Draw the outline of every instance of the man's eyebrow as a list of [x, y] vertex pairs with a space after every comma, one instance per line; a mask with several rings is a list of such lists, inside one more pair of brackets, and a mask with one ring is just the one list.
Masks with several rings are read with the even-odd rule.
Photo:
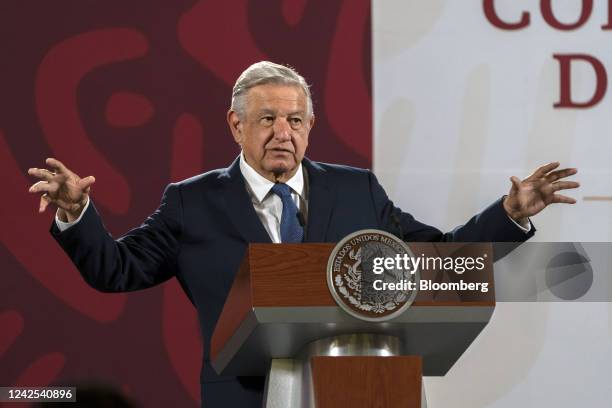
[[276, 112], [270, 109], [262, 108], [264, 109], [260, 109], [258, 112], [259, 115], [267, 114], [276, 115]]
[[[258, 111], [258, 115], [266, 115], [268, 114], [276, 116], [277, 112], [271, 109], [265, 108], [263, 108]], [[299, 111], [293, 111], [288, 113], [287, 116], [293, 116], [297, 115], [304, 116], [306, 111], [302, 110], [297, 110]]]
[[305, 115], [305, 111], [301, 110], [297, 111], [296, 111], [288, 113], [287, 116], [292, 116], [299, 115], [303, 116]]

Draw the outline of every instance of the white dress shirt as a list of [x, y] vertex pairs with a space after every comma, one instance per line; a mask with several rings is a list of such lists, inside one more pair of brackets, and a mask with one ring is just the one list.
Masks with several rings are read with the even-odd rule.
[[[271, 238], [272, 242], [277, 243], [281, 243], [280, 225], [283, 206], [280, 197], [272, 192], [271, 190], [275, 183], [262, 176], [246, 162], [242, 153], [239, 162], [241, 172], [246, 182], [247, 190], [256, 213]], [[296, 172], [286, 183], [291, 189], [291, 196], [302, 215], [305, 222], [307, 215], [307, 185], [308, 183], [306, 174], [301, 163]]]

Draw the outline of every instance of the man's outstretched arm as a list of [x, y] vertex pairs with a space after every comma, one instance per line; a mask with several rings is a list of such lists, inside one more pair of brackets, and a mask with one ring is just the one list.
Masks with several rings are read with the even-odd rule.
[[495, 242], [522, 242], [533, 235], [534, 229], [528, 218], [540, 212], [547, 206], [553, 203], [564, 203], [573, 204], [576, 200], [557, 193], [560, 191], [580, 187], [578, 182], [562, 180], [577, 173], [576, 169], [555, 170], [560, 164], [556, 162], [539, 167], [532, 175], [521, 181], [516, 177], [511, 178], [512, 184], [509, 194], [496, 201], [480, 213], [471, 218], [468, 222], [445, 234], [436, 228], [415, 220], [410, 214], [403, 212], [391, 202], [372, 173], [370, 183], [372, 196], [380, 218], [380, 224], [386, 229], [400, 235], [407, 241], [428, 241]]
[[86, 281], [93, 287], [102, 291], [113, 292], [143, 289], [164, 281], [173, 276], [178, 248], [178, 238], [182, 229], [182, 214], [179, 187], [173, 184], [167, 187], [159, 209], [145, 221], [142, 225], [115, 241], [105, 228], [94, 204], [89, 199], [90, 188], [94, 181], [93, 177], [81, 178], [55, 159], [47, 159], [46, 163], [52, 170], [31, 168], [27, 173], [41, 179], [30, 188], [31, 193], [42, 193], [39, 211], [43, 213], [49, 203], [58, 207], [57, 217], [60, 221], [73, 223], [70, 227], [62, 231], [54, 220], [51, 229], [51, 233], [77, 267]]

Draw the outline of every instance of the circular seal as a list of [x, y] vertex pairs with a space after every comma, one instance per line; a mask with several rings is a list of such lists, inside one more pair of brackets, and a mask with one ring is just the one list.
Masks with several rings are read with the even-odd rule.
[[406, 258], [412, 258], [413, 254], [405, 242], [385, 231], [367, 229], [352, 233], [339, 242], [331, 253], [328, 263], [327, 274], [328, 287], [337, 304], [349, 314], [359, 319], [372, 322], [386, 321], [401, 315], [412, 303], [417, 294], [417, 286], [419, 279], [419, 271], [406, 268], [409, 263], [404, 262]]

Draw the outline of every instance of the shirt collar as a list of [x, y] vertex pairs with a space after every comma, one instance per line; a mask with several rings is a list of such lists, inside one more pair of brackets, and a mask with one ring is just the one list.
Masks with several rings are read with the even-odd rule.
[[[267, 179], [261, 175], [247, 163], [243, 152], [240, 153], [240, 170], [243, 176], [256, 199], [261, 203], [268, 194], [275, 183]], [[304, 199], [304, 177], [302, 164], [300, 163], [296, 172], [286, 183], [287, 185], [303, 199]]]

